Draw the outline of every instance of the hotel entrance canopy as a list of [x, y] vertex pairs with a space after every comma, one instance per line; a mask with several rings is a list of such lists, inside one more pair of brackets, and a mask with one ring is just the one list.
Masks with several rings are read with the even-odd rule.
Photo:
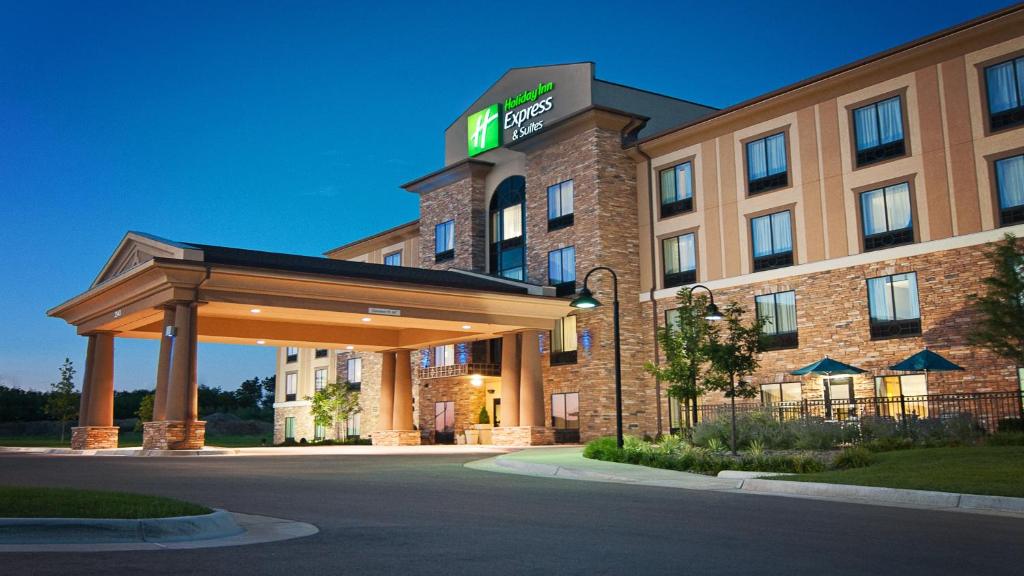
[[[113, 374], [113, 337], [161, 339], [157, 371], [157, 390], [153, 424], [196, 422], [196, 342], [206, 342], [315, 348], [341, 348], [351, 346], [357, 350], [401, 354], [431, 345], [499, 337], [528, 330], [551, 330], [555, 321], [571, 311], [567, 300], [553, 297], [552, 289], [456, 270], [442, 271], [364, 263], [171, 241], [143, 233], [129, 231], [88, 290], [48, 311], [48, 315], [63, 319], [89, 339], [78, 441], [80, 447], [110, 444], [111, 433], [116, 446], [116, 428], [112, 428]], [[154, 447], [202, 446], [202, 432], [197, 439], [177, 438], [180, 426], [152, 434]]]

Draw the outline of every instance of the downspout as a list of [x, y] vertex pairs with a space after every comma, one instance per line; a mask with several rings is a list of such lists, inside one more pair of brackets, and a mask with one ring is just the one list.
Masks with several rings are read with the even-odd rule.
[[[654, 360], [655, 365], [660, 365], [660, 348], [658, 338], [658, 304], [655, 298], [656, 284], [656, 240], [654, 228], [655, 221], [654, 216], [654, 192], [652, 170], [652, 158], [637, 144], [636, 151], [646, 159], [648, 211], [651, 281], [649, 293], [649, 297], [652, 307], [652, 325]], [[661, 382], [659, 376], [655, 375], [656, 411], [656, 419], [658, 435], [662, 433], [663, 427]]]

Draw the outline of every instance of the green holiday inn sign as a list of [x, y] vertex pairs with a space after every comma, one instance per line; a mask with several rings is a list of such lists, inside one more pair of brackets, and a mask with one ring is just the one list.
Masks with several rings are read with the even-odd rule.
[[542, 83], [535, 88], [524, 91], [513, 97], [508, 98], [502, 103], [493, 104], [470, 115], [467, 119], [467, 146], [468, 156], [472, 157], [502, 145], [502, 135], [505, 130], [511, 130], [510, 136], [513, 141], [543, 128], [543, 120], [537, 117], [552, 109], [552, 97], [540, 98], [555, 88], [553, 82]]

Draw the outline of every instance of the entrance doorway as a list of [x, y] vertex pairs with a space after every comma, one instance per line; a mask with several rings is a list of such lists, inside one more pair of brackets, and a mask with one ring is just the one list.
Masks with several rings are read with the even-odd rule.
[[434, 442], [437, 444], [455, 444], [455, 405], [454, 401], [440, 401], [435, 403], [435, 408], [434, 427], [435, 433]]

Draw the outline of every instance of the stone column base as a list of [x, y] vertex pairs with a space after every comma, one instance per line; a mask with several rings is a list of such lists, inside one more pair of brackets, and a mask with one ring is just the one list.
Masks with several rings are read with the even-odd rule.
[[421, 439], [420, 430], [383, 430], [381, 431], [375, 431], [372, 436], [372, 444], [375, 446], [404, 446], [421, 445]]
[[72, 433], [70, 447], [77, 450], [94, 449], [106, 449], [118, 447], [118, 435], [119, 429], [115, 426], [82, 426], [80, 427], [72, 427]]
[[205, 441], [205, 421], [199, 421], [186, 422], [182, 421], [158, 421], [144, 423], [143, 440], [143, 448], [149, 450], [197, 450], [203, 448]]
[[554, 429], [541, 426], [522, 426], [510, 427], [501, 426], [493, 428], [492, 434], [492, 445], [511, 446], [548, 445], [554, 444]]

